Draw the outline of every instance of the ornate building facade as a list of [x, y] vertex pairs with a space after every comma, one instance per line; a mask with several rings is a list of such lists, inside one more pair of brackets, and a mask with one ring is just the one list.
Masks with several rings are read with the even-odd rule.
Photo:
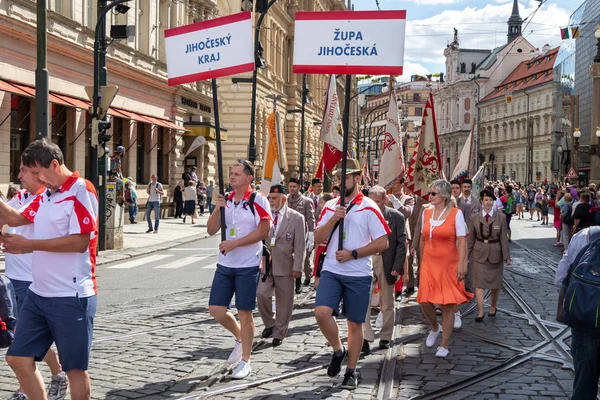
[[490, 168], [489, 178], [493, 180], [509, 178], [526, 184], [535, 181], [553, 180], [552, 165], [553, 94], [555, 86], [553, 82], [553, 68], [559, 48], [551, 49], [547, 44], [541, 52], [536, 52], [530, 59], [523, 62], [499, 85], [478, 104], [481, 116], [480, 136], [481, 140], [481, 150]]

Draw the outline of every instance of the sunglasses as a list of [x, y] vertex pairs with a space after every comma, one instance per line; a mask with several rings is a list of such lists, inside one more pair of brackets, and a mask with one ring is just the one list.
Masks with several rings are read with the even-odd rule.
[[254, 169], [247, 160], [238, 159], [237, 162], [238, 163], [244, 166], [245, 171], [247, 171], [249, 175], [254, 175]]
[[428, 192], [429, 196], [434, 196], [439, 195], [439, 192], [429, 192], [429, 194]]

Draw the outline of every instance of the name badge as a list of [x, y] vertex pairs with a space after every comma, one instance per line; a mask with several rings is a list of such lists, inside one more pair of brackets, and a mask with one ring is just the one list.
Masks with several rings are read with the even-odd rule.
[[270, 238], [270, 246], [273, 247], [275, 246], [276, 239], [274, 235], [273, 237]]
[[230, 238], [235, 239], [237, 234], [237, 231], [235, 227], [233, 227], [229, 229], [229, 234]]
[[493, 230], [499, 230], [501, 229], [500, 225], [494, 225], [492, 226]]
[[343, 235], [343, 240], [346, 241], [346, 233], [344, 230]]

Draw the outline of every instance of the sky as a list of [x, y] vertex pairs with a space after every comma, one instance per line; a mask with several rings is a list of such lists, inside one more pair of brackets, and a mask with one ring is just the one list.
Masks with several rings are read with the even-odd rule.
[[[410, 75], [445, 72], [445, 60], [443, 52], [447, 45], [453, 39], [453, 27], [457, 28], [461, 48], [482, 49], [492, 49], [507, 42], [507, 21], [512, 11], [513, 0], [352, 0], [355, 10], [377, 10], [377, 1], [381, 10], [403, 9], [407, 10], [407, 18], [404, 59], [404, 73], [400, 81], [410, 80]], [[582, 4], [583, 0], [560, 1], [556, 0], [547, 0], [537, 12], [533, 13], [540, 2], [533, 0], [519, 0], [519, 10], [521, 18], [529, 17], [523, 24], [523, 36], [533, 45], [541, 49], [546, 43], [554, 47], [559, 46], [561, 41], [560, 28], [567, 26], [570, 15]]]

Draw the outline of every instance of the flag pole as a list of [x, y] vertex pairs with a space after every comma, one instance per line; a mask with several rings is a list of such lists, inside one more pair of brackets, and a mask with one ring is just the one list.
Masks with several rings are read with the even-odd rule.
[[[342, 123], [343, 135], [342, 162], [342, 171], [340, 179], [340, 206], [345, 206], [346, 178], [347, 162], [347, 155], [349, 131], [349, 115], [351, 96], [350, 97], [351, 83], [351, 79], [352, 75], [348, 74], [346, 75], [345, 96], [345, 104]], [[344, 232], [344, 219], [340, 219], [339, 230], [338, 250], [343, 250]]]
[[[222, 148], [220, 129], [219, 108], [219, 104], [217, 92], [217, 81], [214, 77], [212, 80], [212, 91], [214, 115], [214, 120], [216, 135], [217, 166], [218, 168], [218, 179], [219, 193], [224, 196], [224, 176], [223, 171]], [[226, 233], [225, 210], [220, 210], [220, 222], [221, 240], [226, 242]]]

